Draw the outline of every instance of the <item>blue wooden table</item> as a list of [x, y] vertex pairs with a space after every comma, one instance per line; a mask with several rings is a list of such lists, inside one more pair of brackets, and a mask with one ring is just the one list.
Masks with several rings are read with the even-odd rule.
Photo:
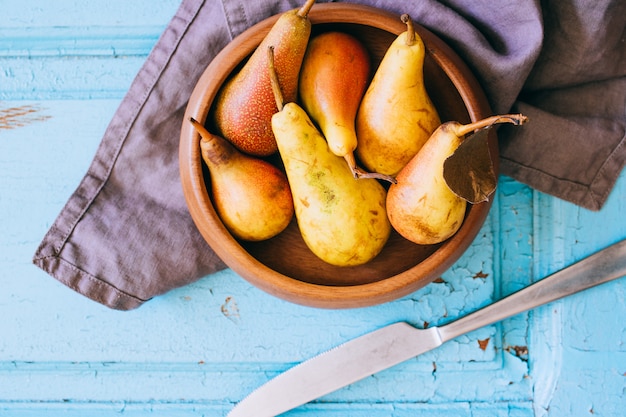
[[[338, 311], [322, 310], [290, 304], [257, 290], [228, 269], [155, 299], [133, 312], [112, 311], [75, 293], [31, 264], [35, 249], [87, 169], [107, 125], [140, 66], [178, 6], [178, 1], [114, 0], [84, 3], [74, 1], [0, 0], [0, 17], [0, 416], [222, 416], [255, 387], [297, 363], [342, 342], [395, 321], [406, 320], [418, 326], [438, 324], [459, 317], [626, 237], [626, 173], [622, 176], [603, 211], [590, 212], [531, 189], [511, 179], [501, 178], [490, 217], [469, 250], [440, 280], [407, 297], [376, 307]], [[391, 368], [287, 414], [294, 416], [624, 416], [626, 411], [626, 280], [619, 280], [463, 336], [423, 356]]]

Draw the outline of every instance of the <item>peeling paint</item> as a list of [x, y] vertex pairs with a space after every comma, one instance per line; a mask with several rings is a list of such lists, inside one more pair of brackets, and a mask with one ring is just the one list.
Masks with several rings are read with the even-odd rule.
[[490, 339], [491, 338], [485, 338], [487, 339], [477, 340], [480, 349], [484, 351], [485, 351], [489, 343]]
[[43, 110], [41, 107], [33, 105], [22, 105], [24, 106], [12, 107], [8, 107], [0, 108], [0, 129], [14, 129], [26, 126], [35, 122], [39, 122], [47, 120], [52, 117], [41, 113]]
[[506, 351], [513, 354], [523, 360], [527, 360], [529, 352], [527, 346], [508, 346], [503, 349]]
[[234, 322], [238, 322], [240, 317], [239, 310], [236, 302], [231, 296], [227, 296], [224, 303], [221, 307], [221, 312], [225, 317]]

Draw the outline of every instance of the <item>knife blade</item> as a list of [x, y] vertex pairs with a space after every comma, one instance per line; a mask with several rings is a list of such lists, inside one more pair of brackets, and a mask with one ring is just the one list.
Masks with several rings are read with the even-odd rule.
[[472, 331], [545, 304], [626, 275], [626, 238], [523, 289], [470, 314], [441, 326], [419, 329], [406, 322], [394, 323], [356, 338], [305, 361], [277, 376], [254, 391], [231, 410], [227, 417], [268, 417], [280, 414], [348, 385], [431, 350], [452, 339]]

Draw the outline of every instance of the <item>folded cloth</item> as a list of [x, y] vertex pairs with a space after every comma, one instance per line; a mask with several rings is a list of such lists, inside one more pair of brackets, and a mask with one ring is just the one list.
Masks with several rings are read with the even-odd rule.
[[[150, 299], [226, 267], [201, 237], [188, 213], [181, 187], [178, 168], [179, 131], [186, 103], [199, 77], [216, 54], [237, 35], [265, 17], [301, 6], [301, 0], [184, 0], [147, 59], [113, 117], [88, 172], [55, 221], [34, 255], [33, 262], [58, 280], [87, 297], [113, 309], [130, 310]], [[625, 128], [626, 70], [624, 33], [626, 2], [616, 0], [541, 2], [533, 1], [462, 0], [403, 2], [392, 0], [354, 0], [358, 3], [379, 7], [398, 14], [409, 13], [415, 21], [439, 35], [468, 63], [486, 92], [494, 113], [523, 112], [532, 121], [523, 128], [500, 128], [501, 172], [544, 192], [592, 210], [600, 210], [626, 162]]]

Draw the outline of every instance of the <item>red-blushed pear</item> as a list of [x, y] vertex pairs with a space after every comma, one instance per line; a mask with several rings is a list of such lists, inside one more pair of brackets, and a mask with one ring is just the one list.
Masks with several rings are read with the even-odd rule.
[[444, 123], [437, 129], [413, 158], [396, 176], [397, 183], [389, 187], [386, 203], [387, 211], [392, 226], [402, 236], [415, 243], [426, 245], [439, 243], [454, 235], [462, 225], [468, 201], [452, 191], [444, 178], [444, 163], [460, 146], [466, 135], [478, 129], [487, 128], [499, 123], [511, 123], [517, 125], [526, 122], [527, 118], [519, 114], [508, 114], [489, 117], [476, 122], [464, 125], [454, 121]]
[[424, 85], [424, 72], [425, 46], [420, 36], [415, 32], [413, 23], [408, 15], [402, 15], [402, 19], [407, 25], [407, 30], [398, 36], [387, 50], [364, 96], [358, 112], [356, 124], [358, 143], [356, 154], [367, 170], [394, 176], [406, 165], [440, 124], [440, 119]]
[[189, 120], [201, 136], [200, 144], [202, 157], [209, 169], [211, 189], [215, 209], [226, 227], [236, 238], [248, 241], [260, 241], [276, 236], [288, 226], [294, 215], [293, 201], [287, 178], [281, 170], [265, 160], [242, 153], [226, 140], [207, 131], [205, 127], [194, 119]]
[[226, 82], [216, 97], [212, 114], [218, 133], [235, 145], [238, 149], [255, 156], [269, 156], [277, 151], [276, 143], [271, 127], [271, 116], [277, 111], [267, 69], [267, 48], [273, 45], [275, 52], [275, 65], [285, 97], [295, 101], [297, 94], [298, 79], [303, 57], [310, 37], [311, 25], [308, 14], [316, 0], [308, 0], [301, 8], [288, 11], [282, 14], [238, 73]]
[[299, 84], [299, 95], [302, 106], [312, 120], [316, 122], [327, 141], [330, 149], [334, 154], [345, 159], [355, 178], [378, 178], [394, 182], [393, 178], [363, 171], [357, 167], [354, 154], [357, 144], [357, 138], [355, 124], [356, 114], [370, 79], [371, 65], [369, 53], [361, 41], [348, 33], [336, 31], [320, 33], [310, 40], [302, 65]]

